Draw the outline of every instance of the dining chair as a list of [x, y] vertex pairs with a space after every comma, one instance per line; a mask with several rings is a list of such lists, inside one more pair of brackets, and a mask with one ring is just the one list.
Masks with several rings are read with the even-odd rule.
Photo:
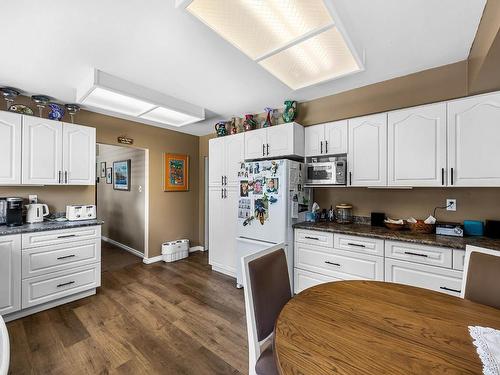
[[500, 251], [493, 250], [467, 245], [466, 250], [464, 269], [464, 275], [462, 285], [461, 297], [469, 300], [500, 309]]
[[249, 352], [249, 375], [271, 375], [278, 374], [274, 356], [272, 343], [274, 326], [279, 314], [287, 302], [291, 299], [292, 295], [284, 244], [280, 244], [247, 256], [241, 259], [243, 276]]
[[2, 316], [0, 316], [0, 375], [7, 375], [9, 370], [10, 350], [9, 336], [8, 331]]

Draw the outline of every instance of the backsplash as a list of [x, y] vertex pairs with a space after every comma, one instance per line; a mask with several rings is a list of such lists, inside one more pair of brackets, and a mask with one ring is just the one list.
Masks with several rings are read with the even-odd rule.
[[344, 188], [314, 188], [314, 200], [323, 208], [329, 209], [332, 204], [349, 203], [353, 205], [353, 215], [370, 217], [371, 212], [383, 212], [390, 218], [407, 218], [412, 216], [418, 219], [423, 219], [432, 214], [435, 207], [440, 206], [445, 206], [447, 197], [457, 199], [457, 211], [436, 210], [436, 216], [438, 220], [443, 221], [461, 222], [468, 219], [477, 220], [491, 219], [500, 220], [500, 188], [435, 188], [392, 189]]

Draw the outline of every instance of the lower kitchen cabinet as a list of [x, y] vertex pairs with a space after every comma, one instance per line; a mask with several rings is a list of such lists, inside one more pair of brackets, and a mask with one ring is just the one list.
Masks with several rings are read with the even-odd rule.
[[294, 271], [294, 293], [297, 294], [304, 290], [317, 285], [329, 282], [340, 281], [341, 279], [336, 278], [329, 276], [327, 276], [317, 273], [295, 268]]
[[11, 235], [0, 237], [0, 315], [8, 314], [20, 310], [21, 306], [21, 235]]

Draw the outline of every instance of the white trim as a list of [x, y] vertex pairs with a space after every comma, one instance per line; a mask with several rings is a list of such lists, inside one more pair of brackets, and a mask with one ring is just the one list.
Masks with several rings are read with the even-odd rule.
[[7, 322], [11, 321], [42, 311], [61, 305], [96, 294], [96, 288], [85, 291], [52, 301], [30, 308], [25, 309], [9, 314], [3, 316], [3, 319]]
[[212, 266], [212, 270], [226, 275], [231, 277], [236, 278], [236, 270], [232, 268], [223, 265], [215, 264], [217, 263], [212, 263], [211, 266]]
[[203, 246], [194, 246], [189, 248], [189, 253], [196, 252], [196, 251], [200, 251], [204, 252], [205, 250]]
[[144, 167], [145, 179], [144, 190], [145, 188], [144, 205], [145, 214], [144, 218], [145, 222], [144, 225], [144, 256], [146, 259], [149, 255], [149, 202], [150, 198], [149, 193], [149, 149], [143, 149], [145, 153], [145, 163]]
[[106, 242], [110, 243], [120, 248], [129, 252], [134, 255], [141, 258], [144, 258], [144, 254], [141, 252], [137, 250], [119, 242], [104, 236], [101, 236], [101, 239]]
[[163, 261], [163, 256], [161, 255], [157, 256], [151, 258], [147, 258], [145, 256], [143, 259], [143, 263], [148, 264], [150, 264], [158, 262]]

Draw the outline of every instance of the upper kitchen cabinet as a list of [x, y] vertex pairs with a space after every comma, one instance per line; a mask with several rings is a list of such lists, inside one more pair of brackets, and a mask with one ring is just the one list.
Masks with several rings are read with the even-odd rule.
[[500, 135], [500, 93], [482, 95], [453, 101], [448, 103], [448, 186], [478, 187], [483, 186], [500, 186], [500, 149], [499, 145]]
[[62, 167], [64, 183], [72, 185], [90, 185], [95, 184], [95, 173], [96, 169], [95, 165], [96, 143], [96, 128], [64, 123], [63, 126], [63, 150]]
[[299, 157], [304, 157], [304, 128], [300, 125], [296, 123], [289, 123], [255, 130], [244, 133], [245, 137], [245, 160], [261, 159], [266, 158], [278, 158], [290, 156]]
[[325, 155], [346, 154], [348, 150], [348, 120], [344, 120], [311, 126], [305, 128], [305, 156], [318, 156]]
[[388, 186], [411, 186], [415, 187], [430, 186], [446, 186], [446, 102], [389, 112], [388, 117]]
[[348, 124], [349, 130], [348, 177], [348, 185], [369, 187], [372, 186], [387, 186], [387, 114], [383, 113], [350, 119]]
[[12, 184], [17, 185], [21, 184], [21, 170], [22, 124], [22, 116], [18, 114], [4, 111], [0, 111], [0, 185]]
[[244, 154], [245, 144], [244, 146], [245, 135], [242, 133], [234, 135], [211, 139], [209, 142], [209, 186], [236, 186], [238, 183], [238, 178], [237, 174], [241, 163], [244, 159], [245, 155]]

